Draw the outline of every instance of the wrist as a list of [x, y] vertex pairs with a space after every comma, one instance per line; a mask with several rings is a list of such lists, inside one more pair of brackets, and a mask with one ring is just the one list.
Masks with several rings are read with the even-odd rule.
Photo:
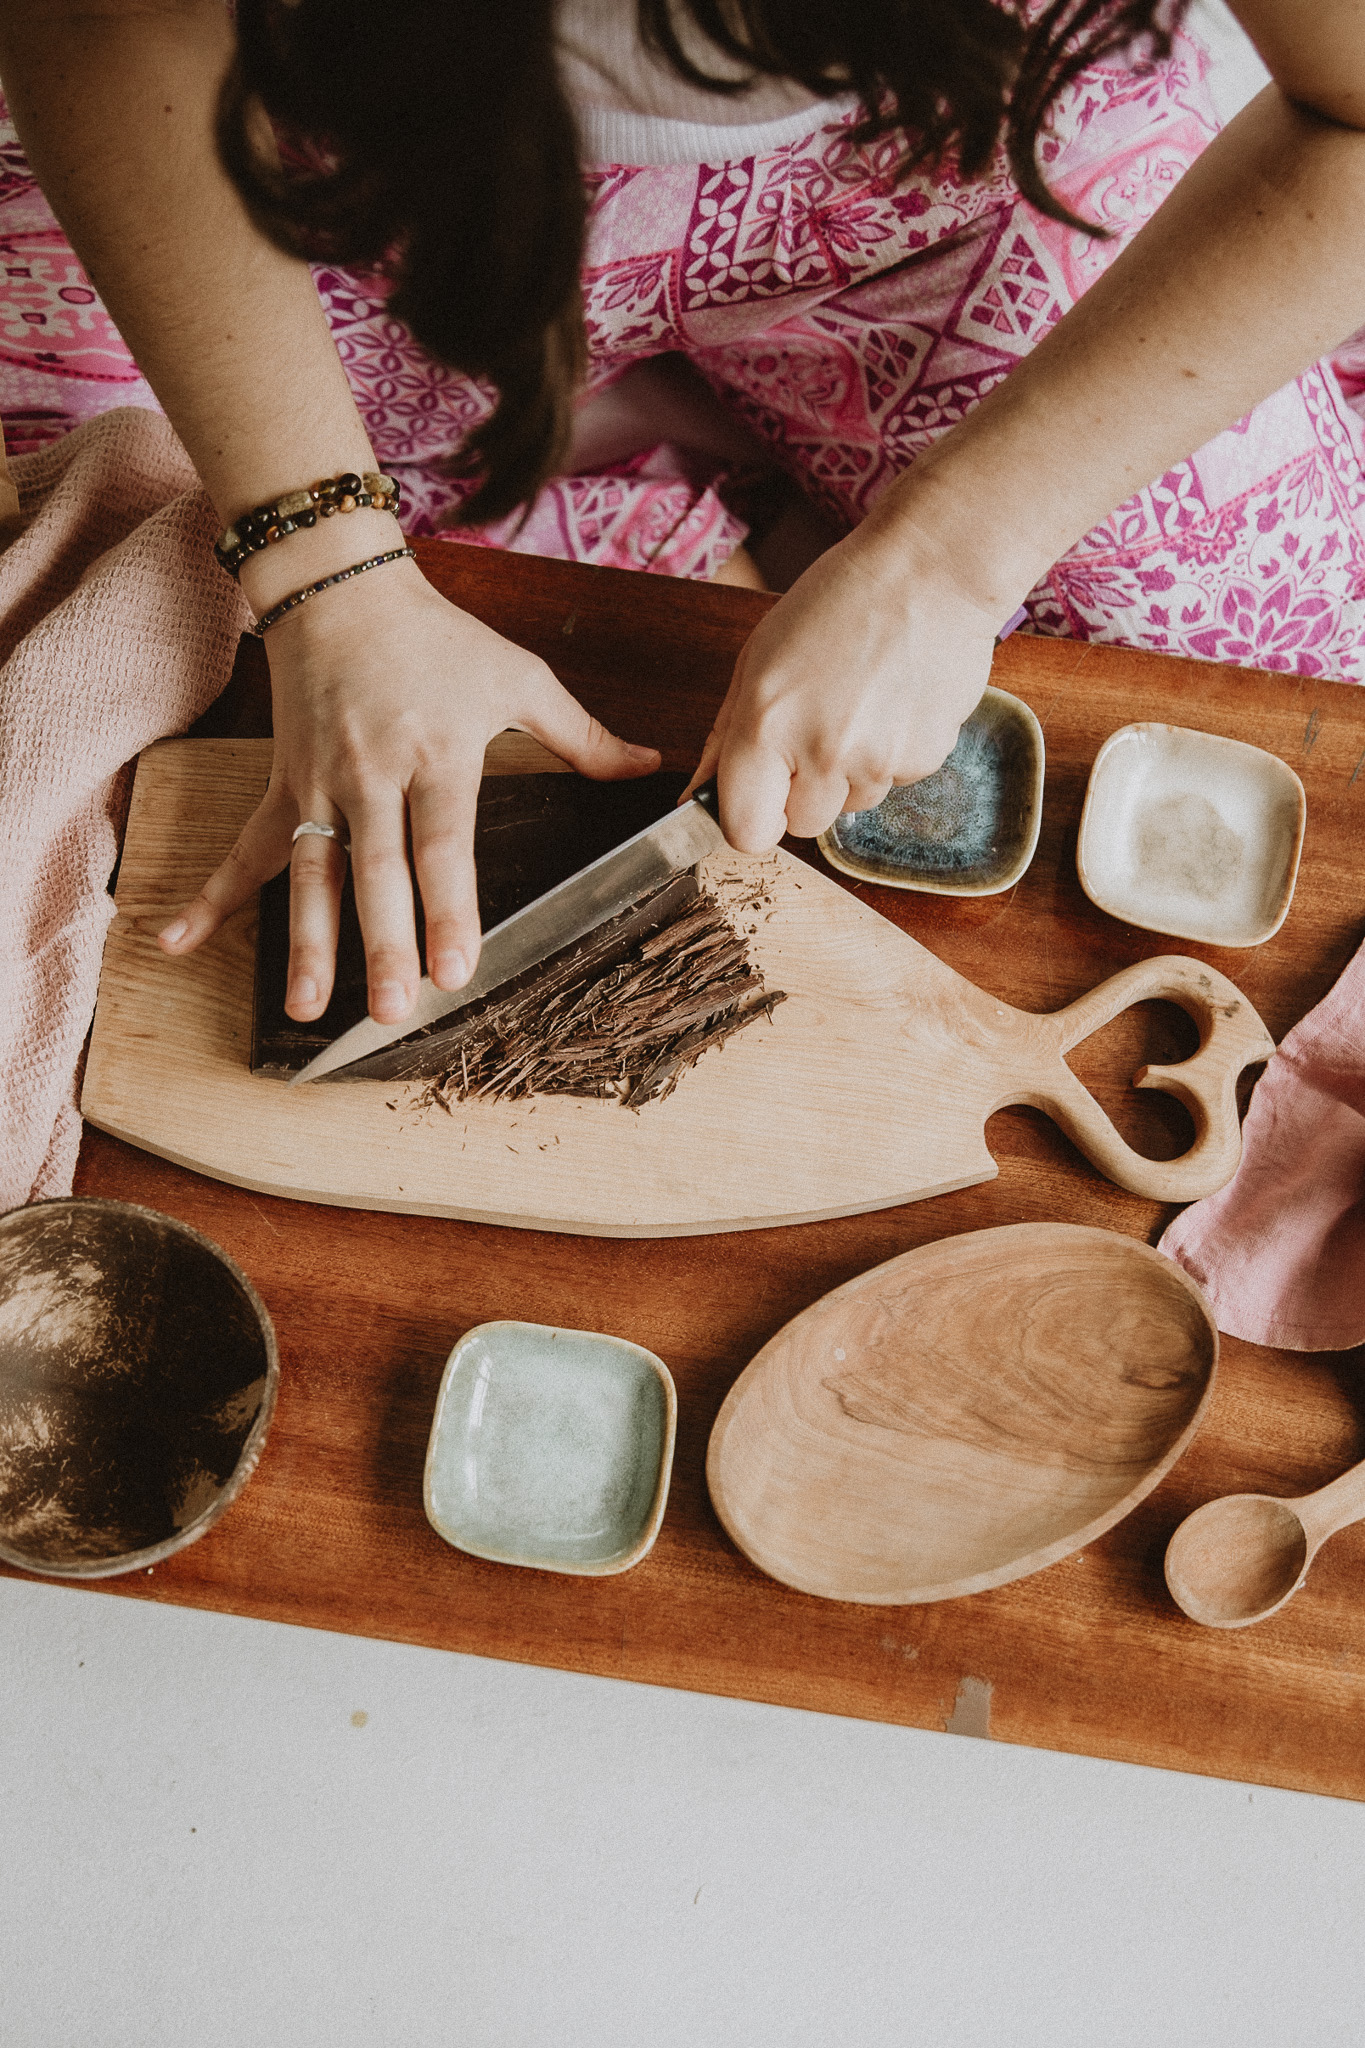
[[912, 565], [918, 582], [940, 582], [989, 616], [996, 631], [1014, 614], [1068, 543], [1064, 538], [1052, 536], [1032, 505], [1027, 516], [1019, 516], [1018, 499], [996, 488], [987, 490], [968, 471], [932, 450], [883, 494], [860, 530], [870, 544], [904, 567]]
[[[384, 560], [360, 556], [312, 582], [323, 585], [312, 596], [280, 616], [263, 637], [276, 681], [316, 668], [350, 667], [365, 651], [380, 646], [394, 647], [405, 631], [413, 610], [432, 600], [443, 603], [411, 558]], [[366, 571], [358, 568], [367, 559], [375, 564]]]
[[[241, 566], [239, 581], [245, 597], [258, 618], [294, 591], [363, 560], [405, 545], [398, 519], [392, 514], [361, 507], [298, 531], [247, 559]], [[385, 574], [400, 565], [386, 565]], [[300, 618], [309, 607], [300, 607]]]

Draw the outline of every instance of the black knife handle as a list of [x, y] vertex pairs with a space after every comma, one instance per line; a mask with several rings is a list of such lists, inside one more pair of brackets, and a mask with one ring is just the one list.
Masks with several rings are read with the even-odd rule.
[[718, 822], [720, 815], [717, 780], [713, 777], [694, 791], [692, 798]]

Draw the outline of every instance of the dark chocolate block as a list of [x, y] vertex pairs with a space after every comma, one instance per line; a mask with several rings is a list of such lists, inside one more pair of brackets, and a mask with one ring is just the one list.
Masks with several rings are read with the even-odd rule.
[[[474, 842], [481, 924], [485, 932], [671, 810], [688, 779], [677, 772], [663, 772], [640, 780], [602, 784], [570, 773], [488, 777], [479, 795]], [[264, 886], [260, 894], [251, 1067], [255, 1072], [292, 1073], [367, 1014], [364, 953], [349, 870], [343, 890], [337, 976], [332, 999], [322, 1017], [309, 1025], [287, 1018], [284, 1009], [288, 955], [289, 870]], [[418, 943], [424, 940], [419, 908]]]

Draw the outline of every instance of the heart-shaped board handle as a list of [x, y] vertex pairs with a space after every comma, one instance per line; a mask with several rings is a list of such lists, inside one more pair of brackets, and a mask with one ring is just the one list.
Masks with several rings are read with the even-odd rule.
[[[1207, 964], [1183, 955], [1153, 957], [1128, 967], [1057, 1013], [1022, 1017], [1031, 1054], [1024, 1079], [994, 1106], [1023, 1102], [1046, 1112], [1094, 1165], [1125, 1190], [1157, 1200], [1188, 1203], [1217, 1192], [1233, 1177], [1241, 1155], [1241, 1135], [1236, 1096], [1237, 1082], [1245, 1067], [1269, 1059], [1275, 1043], [1256, 1011], [1231, 981]], [[1168, 1160], [1147, 1159], [1127, 1144], [1102, 1108], [1066, 1063], [1065, 1054], [1137, 1001], [1172, 1000], [1189, 1014], [1201, 1033], [1198, 1051], [1177, 1065], [1145, 1065], [1133, 1076], [1134, 1087], [1163, 1089], [1185, 1104], [1195, 1123], [1195, 1142], [1182, 1156]]]

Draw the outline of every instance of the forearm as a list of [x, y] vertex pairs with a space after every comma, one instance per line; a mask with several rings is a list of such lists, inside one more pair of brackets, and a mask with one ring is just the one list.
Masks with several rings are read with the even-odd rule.
[[[0, 10], [0, 72], [35, 173], [124, 337], [174, 425], [225, 522], [252, 505], [325, 474], [376, 467], [306, 265], [276, 249], [256, 229], [219, 161], [213, 136], [218, 94], [233, 49], [230, 20], [218, 0], [195, 0], [132, 12], [124, 5], [76, 9], [34, 0]], [[287, 550], [271, 550], [250, 564], [246, 587], [258, 606], [332, 565], [332, 556], [394, 543], [397, 529], [383, 514], [367, 513], [295, 536]]]
[[1212, 144], [1125, 252], [1026, 360], [886, 494], [873, 519], [889, 539], [902, 529], [976, 579], [979, 601], [1006, 615], [1065, 550], [1120, 503], [1211, 438], [1365, 322], [1365, 133], [1303, 110], [1271, 86]]

